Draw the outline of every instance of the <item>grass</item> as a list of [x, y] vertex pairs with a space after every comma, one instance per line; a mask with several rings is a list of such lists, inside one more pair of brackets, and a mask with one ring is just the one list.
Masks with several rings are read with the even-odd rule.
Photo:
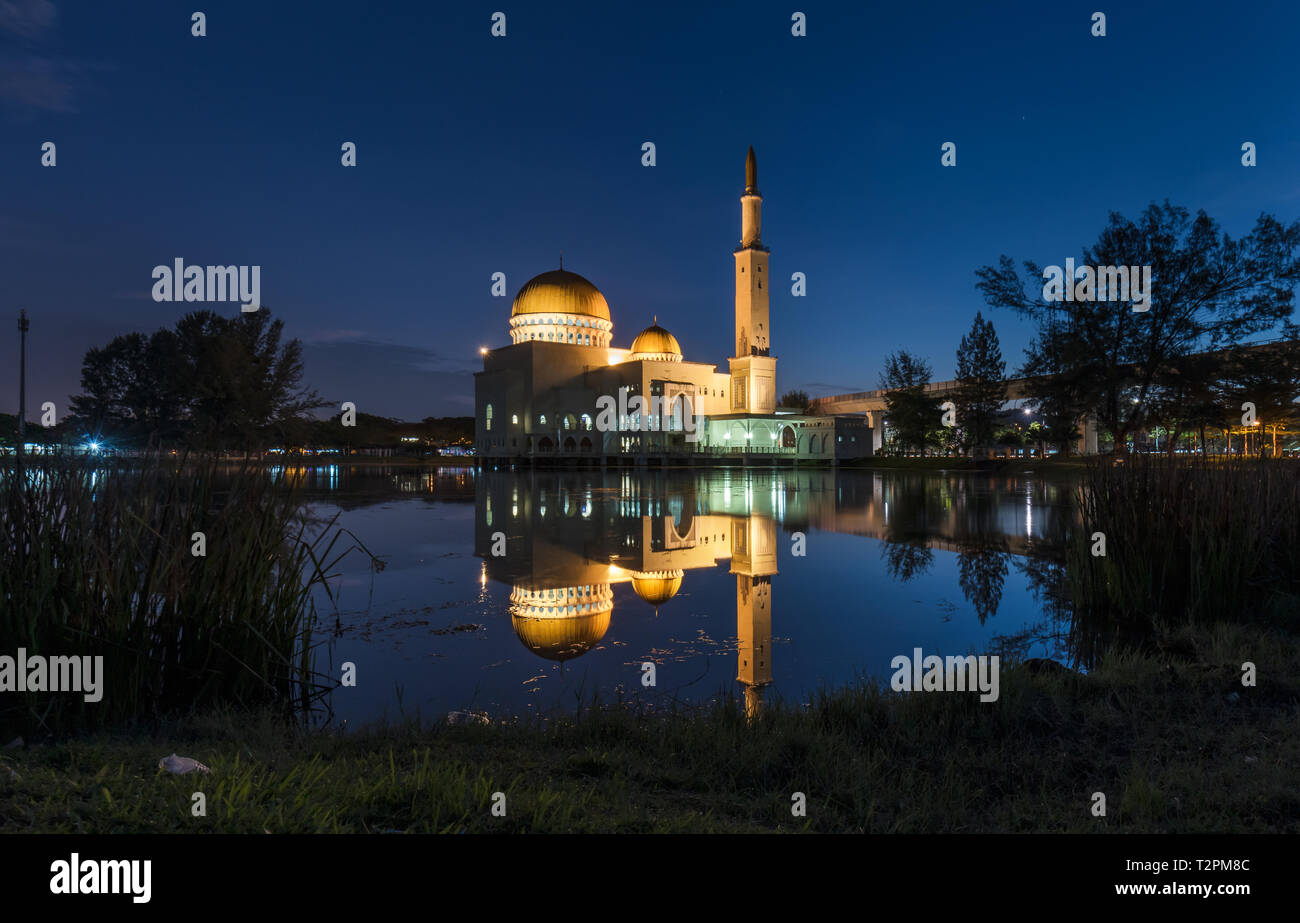
[[[1134, 647], [1176, 626], [1258, 621], [1300, 630], [1300, 466], [1287, 460], [1176, 461], [1134, 455], [1120, 468], [1098, 463], [1089, 466], [1078, 487], [1076, 499], [1083, 523], [1067, 549], [1066, 570], [1076, 616], [1073, 628], [1075, 655], [1086, 664], [1111, 643]], [[1094, 554], [1098, 532], [1104, 536], [1105, 555]]]
[[[864, 683], [816, 696], [810, 704], [773, 707], [751, 725], [731, 700], [687, 713], [647, 715], [627, 706], [597, 708], [548, 722], [418, 727], [412, 724], [343, 732], [297, 729], [275, 718], [219, 713], [124, 736], [84, 735], [0, 753], [0, 829], [15, 832], [755, 832], [761, 831], [978, 832], [1300, 832], [1300, 643], [1251, 625], [1180, 632], [1175, 646], [1193, 653], [1185, 657], [1112, 653], [1090, 674], [1005, 669], [998, 702], [981, 704], [974, 695], [894, 694]], [[158, 758], [174, 751], [209, 764], [212, 775], [173, 777], [155, 770]], [[1247, 659], [1259, 665], [1259, 686], [1242, 687], [1240, 665]], [[192, 792], [202, 790], [207, 798], [207, 817], [191, 816]], [[807, 817], [791, 816], [793, 792], [807, 794]], [[1093, 791], [1107, 795], [1107, 816], [1090, 815]], [[491, 815], [494, 791], [506, 794], [506, 817]]]
[[104, 463], [83, 457], [35, 459], [20, 486], [11, 467], [3, 476], [0, 527], [0, 652], [13, 656], [19, 647], [30, 655], [104, 657], [102, 701], [87, 704], [79, 694], [37, 692], [0, 698], [0, 734], [110, 726], [205, 705], [225, 704], [305, 706], [319, 690], [313, 669], [314, 591], [350, 546], [338, 551], [339, 531], [308, 522], [295, 491], [272, 483], [260, 467], [231, 468], [214, 460], [152, 459]]

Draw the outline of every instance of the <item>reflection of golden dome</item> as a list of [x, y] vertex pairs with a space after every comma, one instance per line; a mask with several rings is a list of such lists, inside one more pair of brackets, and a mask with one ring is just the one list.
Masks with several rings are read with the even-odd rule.
[[677, 340], [670, 332], [656, 323], [641, 332], [633, 341], [628, 355], [628, 359], [664, 359], [670, 361], [682, 361], [682, 352]]
[[681, 569], [672, 571], [640, 572], [633, 575], [631, 583], [635, 593], [646, 602], [657, 606], [672, 598], [680, 589], [685, 574]]
[[521, 642], [534, 654], [550, 660], [565, 661], [581, 655], [593, 648], [603, 637], [611, 624], [612, 607], [594, 612], [571, 616], [539, 618], [512, 614], [512, 625]]
[[561, 269], [543, 273], [526, 282], [515, 297], [512, 308], [512, 317], [523, 315], [578, 315], [598, 318], [607, 321], [611, 319], [608, 305], [603, 295], [592, 283], [582, 276]]

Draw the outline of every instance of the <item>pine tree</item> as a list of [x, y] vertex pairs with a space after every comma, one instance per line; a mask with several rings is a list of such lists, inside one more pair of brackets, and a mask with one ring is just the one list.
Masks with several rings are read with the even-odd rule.
[[925, 386], [930, 382], [931, 368], [926, 361], [902, 349], [886, 357], [885, 371], [880, 377], [879, 386], [889, 392], [885, 395], [887, 417], [891, 426], [897, 434], [897, 442], [904, 446], [923, 452], [929, 435], [939, 428], [942, 414], [939, 399], [925, 395]]
[[977, 312], [970, 333], [962, 338], [957, 355], [957, 371], [958, 389], [955, 401], [958, 409], [957, 422], [962, 431], [962, 441], [967, 448], [992, 444], [997, 417], [1006, 394], [1005, 367], [996, 333], [991, 321], [987, 321]]

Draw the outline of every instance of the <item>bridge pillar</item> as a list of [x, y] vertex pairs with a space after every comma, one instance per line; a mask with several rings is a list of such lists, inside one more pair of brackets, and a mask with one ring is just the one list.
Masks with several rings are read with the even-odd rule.
[[871, 428], [872, 456], [878, 455], [883, 447], [883, 425], [882, 414], [875, 412], [868, 411], [866, 414], [868, 426]]
[[1098, 455], [1098, 438], [1095, 414], [1087, 413], [1080, 418], [1077, 425], [1082, 434], [1077, 443], [1076, 450], [1078, 455]]

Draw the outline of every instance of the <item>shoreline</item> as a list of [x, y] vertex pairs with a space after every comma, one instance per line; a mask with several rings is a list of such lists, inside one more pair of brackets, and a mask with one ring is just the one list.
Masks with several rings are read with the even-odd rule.
[[[814, 695], [810, 703], [777, 703], [751, 724], [735, 700], [653, 714], [630, 704], [538, 721], [372, 725], [347, 731], [294, 727], [264, 714], [221, 712], [115, 734], [102, 732], [0, 751], [0, 828], [11, 832], [930, 832], [1300, 832], [1300, 739], [1293, 731], [1300, 691], [1300, 638], [1255, 626], [1220, 626], [1169, 637], [1182, 655], [1114, 654], [1087, 675], [1033, 661], [1005, 669], [999, 702], [982, 704], [968, 694], [898, 694], [865, 682]], [[211, 775], [171, 776], [157, 769], [158, 758], [174, 751], [211, 766]], [[1260, 664], [1260, 687], [1241, 687], [1239, 664], [1252, 658]], [[191, 798], [197, 790], [207, 794], [207, 817], [191, 816]], [[1107, 816], [1090, 813], [1094, 791], [1107, 795]], [[792, 817], [791, 798], [806, 793], [807, 817]], [[507, 815], [492, 816], [495, 792], [506, 794]]]

